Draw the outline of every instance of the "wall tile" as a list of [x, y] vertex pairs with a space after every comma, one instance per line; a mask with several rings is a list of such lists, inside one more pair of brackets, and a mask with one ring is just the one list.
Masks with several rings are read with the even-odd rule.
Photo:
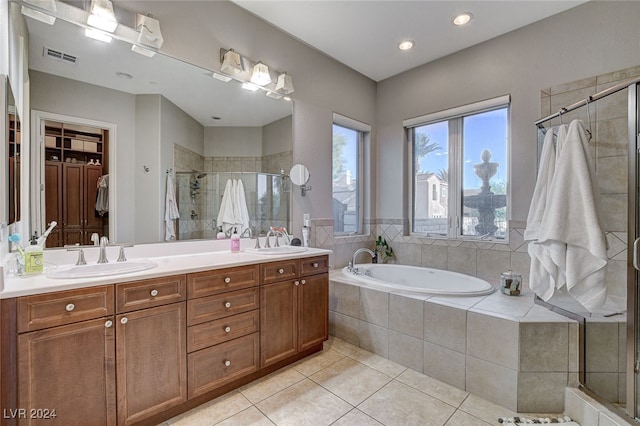
[[[628, 162], [627, 155], [620, 155], [618, 156], [603, 157], [597, 158], [595, 163], [598, 182], [598, 187], [601, 194], [618, 194], [627, 192], [627, 183], [628, 179], [627, 172], [627, 168]], [[607, 214], [605, 210], [604, 214]]]
[[519, 330], [518, 323], [516, 322], [474, 312], [468, 312], [467, 317], [467, 354], [472, 356], [513, 370], [517, 370], [519, 366], [518, 352]]
[[[612, 94], [604, 98], [602, 98], [595, 103], [597, 110], [597, 116], [598, 120], [608, 120], [622, 117], [626, 118], [628, 113], [628, 94], [626, 90], [625, 90]], [[617, 83], [609, 83], [602, 85], [598, 85], [597, 90], [600, 91], [612, 86]]]
[[518, 372], [468, 355], [466, 356], [466, 390], [471, 393], [477, 394], [490, 401], [512, 410], [517, 411]]
[[381, 291], [360, 287], [360, 302], [359, 319], [374, 324], [387, 328], [389, 325], [389, 293]]
[[602, 194], [600, 198], [601, 204], [602, 206], [606, 206], [606, 212], [601, 219], [604, 230], [611, 232], [613, 231], [626, 232], [627, 228], [627, 194]]
[[389, 330], [389, 359], [417, 371], [422, 372], [424, 360], [424, 354], [423, 341], [419, 339], [400, 333]]
[[394, 251], [394, 256], [398, 263], [405, 265], [421, 266], [422, 258], [422, 245], [416, 244], [412, 244], [394, 243], [392, 247]]
[[511, 261], [510, 268], [511, 270], [522, 274], [522, 279], [525, 284], [529, 282], [530, 272], [530, 263], [531, 259], [528, 253], [515, 253], [511, 253], [510, 259]]
[[543, 412], [562, 413], [564, 410], [564, 394], [567, 383], [567, 373], [551, 373], [531, 372], [531, 373], [518, 373], [518, 399], [517, 406], [518, 412]]
[[598, 412], [597, 403], [591, 398], [577, 389], [571, 388], [565, 388], [565, 413], [582, 426], [598, 426]]
[[628, 121], [626, 117], [607, 120], [599, 120], [598, 123], [596, 136], [597, 144], [596, 143], [598, 157], [601, 157], [623, 155], [628, 155]]
[[329, 285], [329, 310], [333, 311], [356, 318], [359, 318], [360, 304], [360, 288], [357, 286], [330, 280]]
[[388, 358], [388, 329], [363, 321], [359, 321], [359, 345], [360, 347], [384, 358]]
[[598, 372], [617, 373], [619, 360], [618, 353], [618, 340], [619, 334], [617, 322], [598, 323], [596, 322], [587, 322], [585, 329], [585, 351], [586, 373]]
[[329, 310], [329, 334], [359, 347], [360, 344], [360, 320], [341, 314]]
[[423, 300], [403, 296], [391, 293], [389, 301], [389, 329], [420, 339], [423, 339], [423, 320], [424, 304]]
[[586, 386], [591, 390], [601, 397], [612, 402], [619, 402], [619, 373], [592, 373], [586, 372]]
[[[619, 301], [626, 301], [627, 289], [627, 261], [609, 260], [606, 269], [606, 273], [605, 280], [609, 296], [614, 298]], [[622, 310], [627, 308], [624, 306], [618, 306]]]
[[511, 256], [509, 252], [505, 252], [492, 250], [477, 250], [477, 272], [476, 276], [491, 282], [499, 282], [500, 276], [500, 272], [505, 271], [510, 269]]
[[448, 261], [447, 265], [447, 269], [451, 271], [463, 273], [470, 275], [475, 276], [477, 271], [477, 257], [476, 255], [477, 249], [461, 247], [449, 247], [447, 250]]
[[[571, 92], [581, 89], [589, 89], [596, 86], [597, 78], [593, 77], [587, 78], [571, 82], [560, 84], [547, 89], [543, 89], [543, 93], [547, 90], [550, 95], [557, 95], [562, 93]], [[556, 111], [560, 108], [556, 108], [552, 111]]]
[[[520, 356], [520, 372], [562, 372], [566, 373], [568, 370], [568, 351], [567, 351], [569, 340], [568, 323], [530, 323], [520, 322], [520, 344], [519, 348]], [[566, 386], [566, 375], [565, 373], [564, 385]]]
[[467, 326], [467, 311], [458, 307], [451, 307], [426, 301], [424, 303], [424, 340], [462, 353], [466, 352]]
[[466, 357], [463, 353], [457, 352], [428, 342], [424, 342], [424, 362], [423, 373], [428, 376], [436, 379], [461, 389], [466, 389], [465, 374]]
[[422, 253], [422, 257], [421, 266], [425, 267], [429, 267], [439, 269], [446, 269], [448, 256], [447, 255], [448, 251], [444, 250], [440, 247], [432, 245], [421, 245]]

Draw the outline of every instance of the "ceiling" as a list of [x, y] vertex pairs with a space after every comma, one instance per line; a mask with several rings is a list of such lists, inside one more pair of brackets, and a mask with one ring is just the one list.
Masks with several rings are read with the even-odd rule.
[[[581, 4], [586, 0], [511, 0], [493, 1], [485, 0], [459, 1], [455, 0], [437, 1], [354, 0], [346, 1], [316, 0], [312, 1], [270, 0], [231, 0], [236, 4], [287, 33], [375, 81], [379, 81], [527, 25]], [[453, 26], [452, 19], [461, 12], [471, 12], [474, 16], [470, 23], [461, 27]], [[399, 51], [398, 43], [406, 38], [415, 41], [415, 47], [409, 51]]]

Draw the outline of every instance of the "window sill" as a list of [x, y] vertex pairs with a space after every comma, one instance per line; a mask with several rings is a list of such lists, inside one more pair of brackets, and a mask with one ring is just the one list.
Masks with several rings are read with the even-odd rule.
[[448, 242], [466, 242], [479, 243], [496, 244], [500, 244], [509, 245], [509, 238], [484, 238], [486, 239], [472, 237], [452, 238], [445, 236], [433, 235], [418, 233], [410, 233], [409, 236], [415, 238], [435, 240], [440, 240]]

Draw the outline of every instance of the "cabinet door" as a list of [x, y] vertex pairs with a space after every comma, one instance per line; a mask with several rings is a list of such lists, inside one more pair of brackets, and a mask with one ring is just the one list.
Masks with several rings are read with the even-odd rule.
[[96, 228], [101, 229], [103, 224], [103, 218], [98, 215], [96, 216], [95, 206], [97, 193], [97, 184], [98, 180], [102, 174], [102, 166], [92, 166], [88, 165], [84, 167], [85, 189], [84, 215], [85, 219], [84, 228]]
[[306, 277], [301, 279], [299, 289], [299, 297], [298, 301], [299, 305], [298, 330], [299, 350], [303, 351], [322, 343], [328, 338], [328, 274], [322, 274]]
[[[45, 220], [48, 225], [52, 221], [58, 222], [58, 231], [62, 228], [63, 221], [62, 212], [62, 163], [59, 162], [45, 161], [45, 167], [44, 171], [45, 175]], [[56, 245], [48, 245], [48, 247], [55, 247]]]
[[118, 424], [123, 425], [134, 423], [184, 402], [187, 398], [186, 339], [186, 304], [182, 302], [118, 315], [116, 321]]
[[[62, 193], [63, 207], [63, 225], [65, 230], [76, 229], [82, 229], [84, 224], [84, 181], [83, 172], [84, 166], [80, 164], [67, 163], [63, 163], [63, 189]], [[66, 240], [65, 244], [69, 244]]]
[[[115, 354], [113, 317], [106, 317], [22, 334], [18, 336], [18, 383], [19, 395], [18, 407], [26, 409], [26, 417], [20, 424], [73, 425], [81, 425], [89, 422], [93, 425], [116, 425]], [[30, 413], [41, 419], [31, 418]]]
[[297, 353], [297, 307], [297, 280], [289, 280], [262, 286], [260, 290], [260, 308], [261, 321], [260, 325], [261, 365], [263, 367], [270, 365]]
[[63, 245], [74, 245], [78, 244], [79, 245], [83, 244], [83, 230], [75, 228], [69, 229], [64, 228], [63, 233]]

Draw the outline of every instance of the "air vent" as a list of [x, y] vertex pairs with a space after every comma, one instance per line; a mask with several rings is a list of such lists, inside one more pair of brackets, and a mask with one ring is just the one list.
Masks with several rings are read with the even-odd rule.
[[59, 50], [54, 49], [44, 46], [43, 56], [56, 60], [70, 64], [75, 65], [77, 62], [77, 57], [63, 52]]

